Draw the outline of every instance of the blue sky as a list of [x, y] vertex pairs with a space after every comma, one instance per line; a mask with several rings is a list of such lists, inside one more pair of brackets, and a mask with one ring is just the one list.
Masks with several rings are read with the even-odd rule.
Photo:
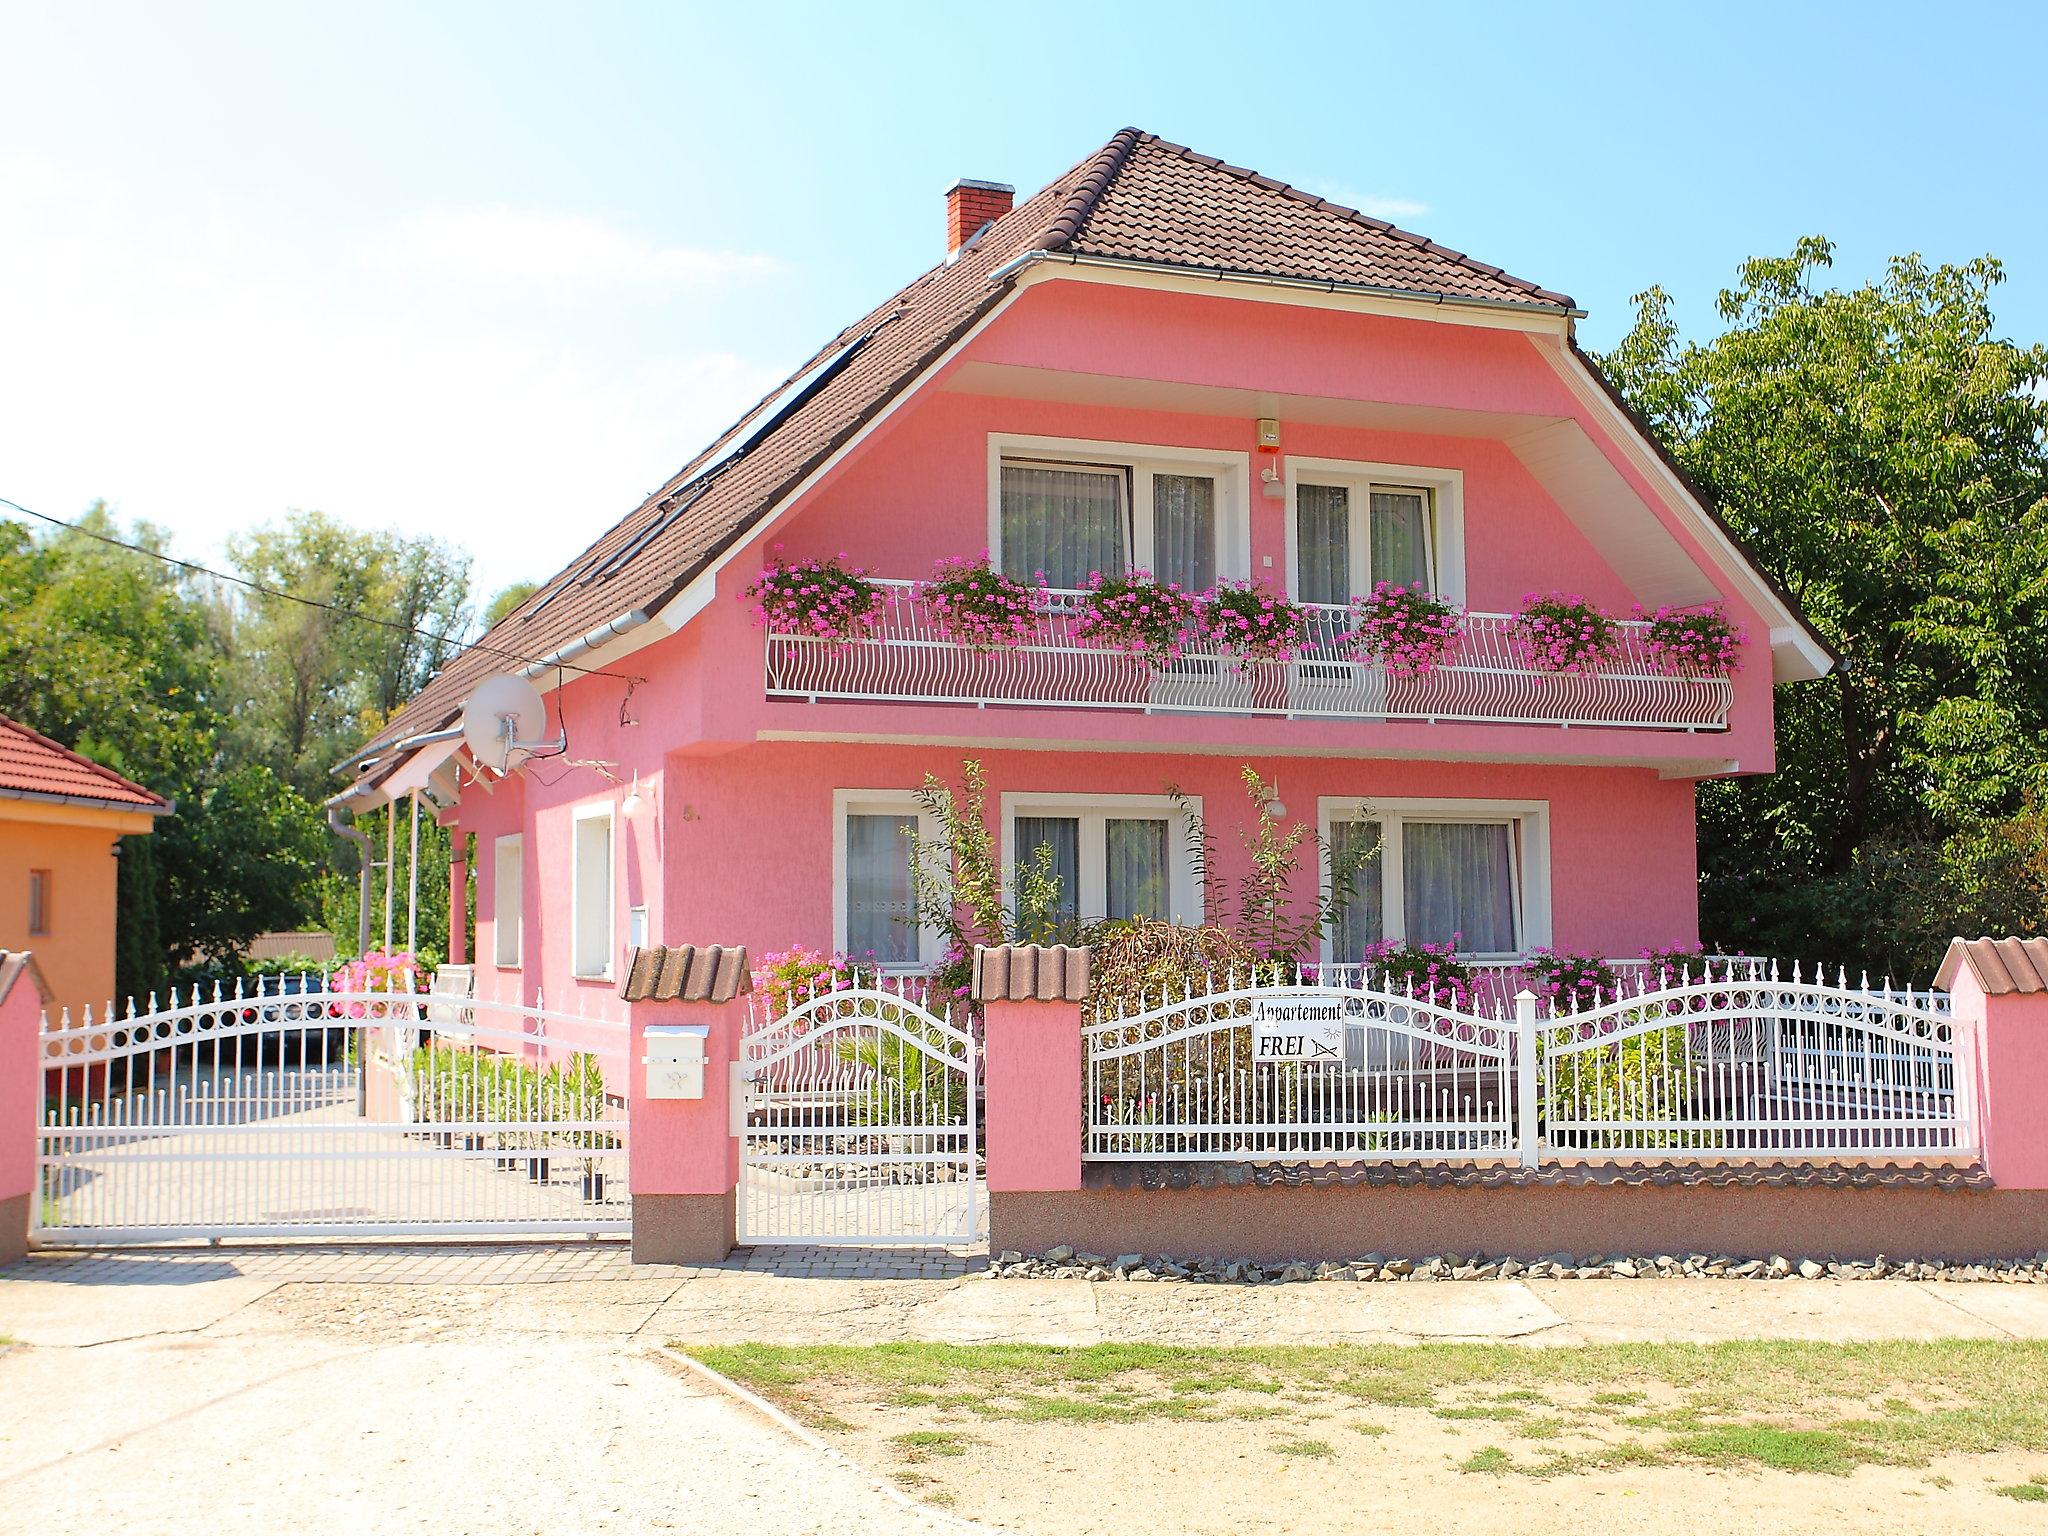
[[1838, 241], [1838, 279], [1861, 282], [1897, 251], [1956, 261], [1990, 250], [2008, 263], [2000, 326], [2022, 341], [2048, 337], [2048, 232], [2036, 71], [2048, 51], [2048, 10], [2027, 6], [1338, 6], [1287, 15], [1262, 6], [69, 5], [0, 0], [9, 97], [0, 111], [0, 494], [67, 517], [98, 497], [172, 529], [182, 550], [202, 554], [289, 507], [320, 507], [359, 524], [433, 531], [475, 552], [481, 587], [552, 572], [819, 342], [941, 254], [941, 191], [961, 174], [1037, 188], [1128, 123], [1365, 208], [1579, 299], [1587, 344], [1604, 348], [1626, 327], [1630, 295], [1654, 281], [1673, 291], [1688, 329], [1713, 329], [1713, 297], [1743, 259], [1818, 232]]

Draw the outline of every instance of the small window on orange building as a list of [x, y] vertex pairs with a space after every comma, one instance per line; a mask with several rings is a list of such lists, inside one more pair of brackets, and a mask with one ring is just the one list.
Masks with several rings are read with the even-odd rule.
[[28, 916], [28, 932], [32, 935], [45, 935], [49, 933], [51, 890], [51, 872], [47, 870], [29, 870]]

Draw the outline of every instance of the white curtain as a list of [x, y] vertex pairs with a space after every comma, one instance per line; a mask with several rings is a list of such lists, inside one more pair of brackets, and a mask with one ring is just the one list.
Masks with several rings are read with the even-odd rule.
[[1108, 819], [1105, 823], [1106, 909], [1104, 916], [1113, 919], [1143, 918], [1164, 919], [1170, 916], [1168, 845], [1169, 825], [1165, 819]]
[[911, 874], [918, 819], [913, 815], [864, 814], [847, 817], [847, 949], [851, 955], [887, 963], [915, 962], [920, 956]]
[[1516, 952], [1511, 827], [1506, 823], [1410, 822], [1403, 826], [1402, 855], [1406, 935], [1409, 942], [1449, 943], [1455, 933], [1461, 951], [1480, 954], [1503, 954]]
[[1051, 872], [1059, 880], [1059, 889], [1050, 914], [1056, 922], [1072, 922], [1077, 918], [1079, 909], [1079, 823], [1077, 818], [1019, 816], [1014, 821], [1014, 852], [1017, 868], [1025, 868], [1034, 863], [1040, 846], [1051, 847]]
[[1370, 544], [1372, 581], [1394, 582], [1410, 588], [1436, 589], [1431, 566], [1427, 491], [1419, 489], [1388, 490], [1375, 488], [1370, 495]]
[[1155, 474], [1152, 483], [1154, 574], [1160, 581], [1176, 582], [1187, 591], [1205, 591], [1214, 586], [1216, 578], [1216, 515], [1215, 482], [1211, 477], [1177, 474]]
[[1051, 587], [1084, 588], [1091, 573], [1120, 574], [1128, 568], [1127, 515], [1124, 472], [1005, 463], [1001, 469], [1001, 538], [1003, 571], [1022, 580], [1042, 571]]
[[[1352, 898], [1339, 914], [1331, 940], [1331, 955], [1337, 963], [1358, 963], [1367, 945], [1384, 938], [1382, 857], [1374, 856], [1357, 869], [1352, 878]], [[1367, 854], [1381, 845], [1383, 826], [1377, 821], [1342, 821], [1331, 826], [1331, 856], [1333, 865]]]
[[1297, 558], [1301, 601], [1344, 605], [1351, 601], [1349, 491], [1343, 486], [1301, 485], [1297, 487]]

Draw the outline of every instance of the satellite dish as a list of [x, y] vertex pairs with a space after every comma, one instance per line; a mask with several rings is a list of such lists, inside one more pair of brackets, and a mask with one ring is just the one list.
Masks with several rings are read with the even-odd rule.
[[540, 693], [531, 681], [519, 675], [501, 674], [487, 679], [473, 691], [462, 710], [461, 725], [464, 741], [478, 763], [501, 774], [544, 743], [542, 734], [546, 727], [545, 707]]

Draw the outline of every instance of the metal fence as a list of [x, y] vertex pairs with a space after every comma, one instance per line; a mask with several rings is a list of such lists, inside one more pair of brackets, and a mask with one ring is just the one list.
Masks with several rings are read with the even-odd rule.
[[1525, 987], [1510, 1001], [1475, 993], [1452, 1003], [1349, 968], [1325, 968], [1304, 982], [1211, 977], [1174, 994], [1099, 1002], [1084, 1030], [1084, 1158], [1097, 1161], [1351, 1162], [1513, 1160], [1532, 1167], [1547, 1161], [1874, 1158], [1969, 1154], [1977, 1149], [1973, 1070], [1941, 996], [1813, 978], [1760, 961], [1735, 959], [1686, 976], [1640, 970], [1606, 995], [1541, 1000]]
[[39, 1197], [33, 1219], [44, 1241], [110, 1242], [233, 1236], [365, 1236], [487, 1232], [596, 1233], [629, 1229], [624, 1021], [468, 994], [340, 990], [319, 976], [264, 977], [256, 986], [171, 997], [169, 1006], [43, 1021], [44, 1104], [37, 1133]]
[[765, 685], [770, 697], [1114, 708], [1327, 718], [1619, 726], [1697, 731], [1726, 728], [1733, 688], [1728, 677], [1667, 672], [1647, 650], [1645, 623], [1616, 621], [1614, 655], [1594, 674], [1563, 674], [1532, 668], [1519, 651], [1515, 615], [1466, 613], [1456, 646], [1444, 662], [1417, 676], [1403, 676], [1350, 653], [1354, 617], [1345, 606], [1308, 604], [1308, 640], [1300, 655], [1287, 663], [1247, 664], [1222, 653], [1189, 652], [1163, 669], [1081, 638], [1084, 593], [1056, 590], [1023, 645], [978, 651], [956, 643], [910, 581], [879, 581], [884, 603], [868, 632], [853, 640], [773, 633], [766, 638]]

